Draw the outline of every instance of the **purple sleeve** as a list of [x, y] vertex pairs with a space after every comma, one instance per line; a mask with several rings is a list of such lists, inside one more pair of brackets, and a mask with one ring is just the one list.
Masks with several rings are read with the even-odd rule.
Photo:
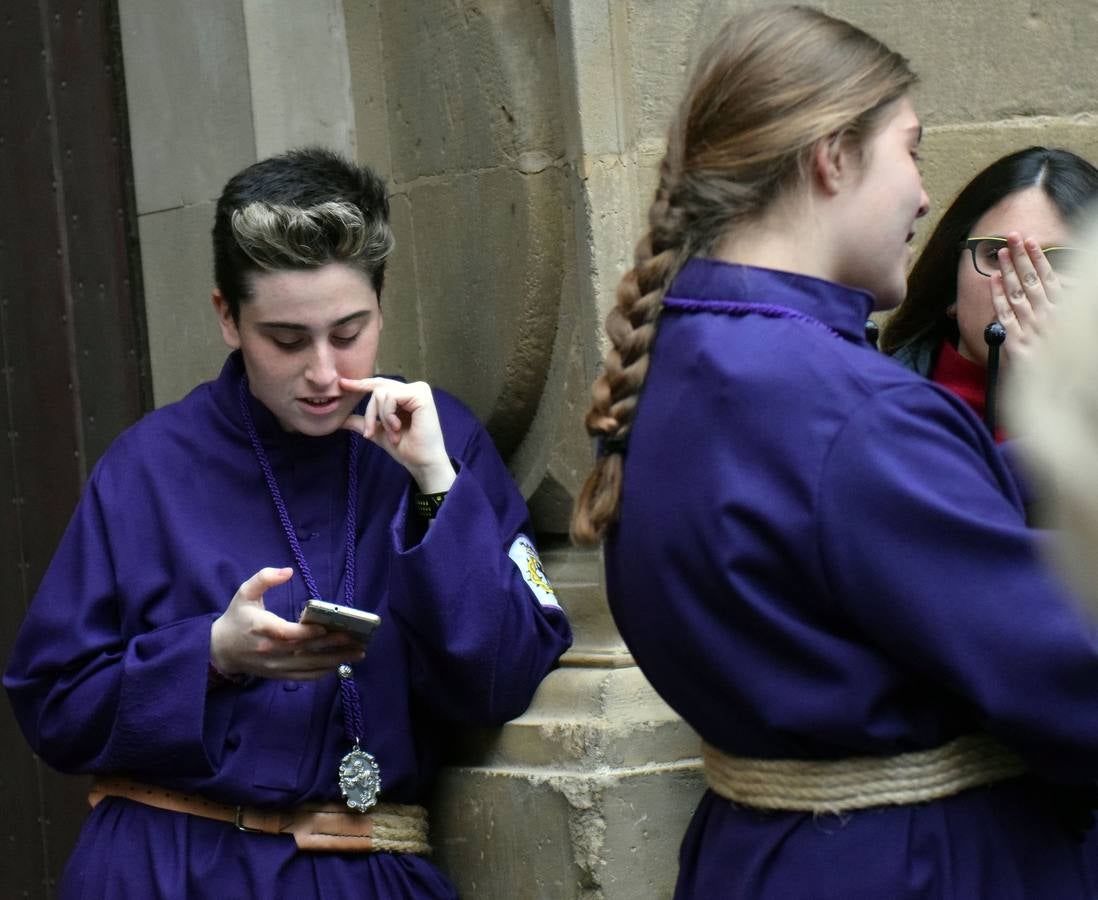
[[560, 607], [541, 603], [507, 553], [520, 534], [532, 535], [525, 504], [486, 433], [477, 425], [463, 449], [452, 453], [459, 464], [458, 476], [430, 529], [426, 533], [405, 496], [392, 527], [395, 548], [389, 608], [407, 636], [417, 693], [447, 720], [478, 724], [499, 724], [524, 712], [540, 682], [571, 643], [570, 627]]
[[1098, 777], [1098, 646], [1093, 626], [1040, 563], [1012, 478], [987, 437], [962, 422], [938, 394], [916, 384], [880, 392], [846, 423], [829, 451], [821, 477], [818, 536], [822, 567], [836, 602], [880, 649], [899, 664], [968, 700], [982, 726], [1024, 753], [1046, 775], [1058, 781]]
[[208, 715], [223, 720], [228, 713], [214, 699], [207, 710], [206, 683], [211, 615], [199, 615], [128, 637], [132, 625], [115, 582], [115, 566], [102, 505], [97, 471], [93, 475], [23, 623], [4, 680], [17, 718], [34, 751], [61, 771], [126, 771], [134, 774], [170, 770], [182, 775], [208, 773], [212, 766], [204, 745]]

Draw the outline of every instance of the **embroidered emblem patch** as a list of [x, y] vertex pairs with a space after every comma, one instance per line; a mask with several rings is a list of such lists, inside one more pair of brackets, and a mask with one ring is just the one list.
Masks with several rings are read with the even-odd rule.
[[519, 534], [508, 551], [508, 556], [515, 564], [529, 588], [541, 605], [560, 608], [555, 596], [555, 592], [545, 573], [533, 542], [525, 535]]

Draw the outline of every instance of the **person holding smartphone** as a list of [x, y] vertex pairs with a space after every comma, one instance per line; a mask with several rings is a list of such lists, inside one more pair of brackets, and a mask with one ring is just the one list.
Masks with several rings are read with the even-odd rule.
[[984, 424], [963, 401], [877, 352], [865, 341], [866, 316], [903, 300], [912, 237], [929, 207], [918, 166], [922, 128], [910, 95], [916, 78], [904, 58], [853, 25], [806, 7], [769, 6], [730, 19], [701, 54], [671, 127], [649, 225], [606, 321], [609, 348], [586, 421], [600, 454], [575, 507], [574, 535], [584, 542], [605, 541], [607, 595], [622, 636], [655, 689], [699, 734], [708, 786], [682, 842], [676, 898], [764, 900], [863, 898], [1082, 898], [1098, 896], [1098, 841], [1089, 827], [1098, 766], [1098, 634], [1040, 561], [1014, 480]]
[[[528, 575], [536, 556], [526, 507], [486, 432], [462, 404], [443, 390], [374, 375], [384, 316], [380, 301], [392, 241], [386, 188], [372, 171], [315, 148], [260, 161], [230, 179], [218, 202], [213, 233], [215, 267], [214, 312], [230, 353], [218, 378], [150, 415], [119, 437], [95, 468], [16, 641], [3, 684], [34, 752], [63, 772], [94, 773], [93, 808], [65, 872], [61, 897], [454, 897], [453, 887], [426, 858], [429, 838], [422, 802], [450, 728], [503, 722], [521, 713], [572, 638], [554, 593]], [[310, 600], [375, 616], [368, 649], [360, 635], [299, 620]]]

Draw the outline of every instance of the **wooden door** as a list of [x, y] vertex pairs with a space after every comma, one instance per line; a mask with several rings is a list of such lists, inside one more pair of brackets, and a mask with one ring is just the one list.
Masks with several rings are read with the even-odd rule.
[[[16, 631], [74, 507], [87, 472], [112, 439], [152, 405], [142, 302], [116, 0], [15, 0], [0, 8], [0, 389], [0, 662], [6, 662]], [[34, 757], [21, 736], [5, 696], [0, 709], [0, 897], [50, 897], [86, 812], [84, 779], [56, 775]]]

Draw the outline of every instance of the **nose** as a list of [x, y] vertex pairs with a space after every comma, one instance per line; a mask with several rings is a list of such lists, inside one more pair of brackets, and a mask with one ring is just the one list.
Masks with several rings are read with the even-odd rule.
[[930, 199], [925, 189], [921, 189], [921, 197], [919, 209], [916, 218], [920, 218], [925, 216], [928, 214], [930, 207]]
[[335, 355], [331, 347], [319, 342], [311, 355], [304, 373], [306, 380], [313, 386], [319, 389], [330, 389], [338, 380], [339, 374], [336, 366]]

